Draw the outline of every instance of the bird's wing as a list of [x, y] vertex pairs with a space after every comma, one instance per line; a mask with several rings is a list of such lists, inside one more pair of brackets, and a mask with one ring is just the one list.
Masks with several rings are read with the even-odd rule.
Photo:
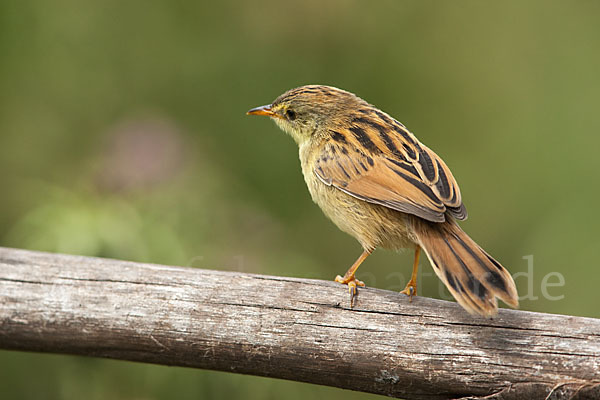
[[401, 124], [383, 112], [365, 110], [362, 116], [353, 120], [346, 128], [335, 131], [330, 130], [315, 165], [314, 172], [321, 181], [359, 199], [420, 217], [433, 222], [441, 222], [445, 220], [445, 212], [460, 220], [467, 218], [466, 209], [463, 205], [458, 185], [446, 164], [432, 151], [421, 143]]

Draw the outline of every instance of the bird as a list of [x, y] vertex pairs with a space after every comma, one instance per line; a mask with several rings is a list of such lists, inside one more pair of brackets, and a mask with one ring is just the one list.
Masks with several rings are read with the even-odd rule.
[[417, 293], [417, 278], [421, 249], [425, 253], [434, 271], [460, 305], [470, 314], [491, 317], [498, 313], [498, 299], [513, 307], [519, 307], [517, 290], [510, 272], [472, 240], [456, 222], [468, 218], [458, 184], [445, 162], [396, 119], [352, 93], [335, 87], [323, 85], [306, 85], [286, 91], [270, 104], [250, 109], [246, 114], [270, 117], [281, 129], [291, 136], [298, 146], [302, 173], [312, 199], [338, 228], [356, 238], [363, 248], [363, 252], [343, 276], [336, 276], [335, 281], [348, 286], [351, 308], [359, 287], [365, 287], [364, 283], [356, 278], [355, 273], [364, 260], [377, 248], [396, 250], [414, 249], [414, 259], [411, 277], [402, 293], [408, 296], [410, 302]]

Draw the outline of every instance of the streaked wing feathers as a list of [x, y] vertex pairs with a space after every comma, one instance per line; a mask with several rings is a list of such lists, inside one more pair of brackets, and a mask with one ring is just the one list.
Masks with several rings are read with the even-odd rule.
[[332, 131], [323, 146], [321, 154], [317, 159], [314, 172], [325, 184], [333, 186], [359, 199], [381, 205], [435, 222], [444, 222], [446, 212], [458, 219], [465, 219], [467, 215], [457, 183], [445, 163], [432, 151], [422, 144], [401, 124], [382, 112], [372, 109], [365, 109], [362, 116], [353, 120], [346, 130]]

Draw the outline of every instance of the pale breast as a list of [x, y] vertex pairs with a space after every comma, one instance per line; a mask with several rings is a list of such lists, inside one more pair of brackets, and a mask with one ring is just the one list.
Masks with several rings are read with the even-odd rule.
[[376, 204], [372, 204], [356, 198], [322, 182], [313, 171], [314, 160], [313, 155], [319, 153], [313, 150], [307, 145], [302, 145], [299, 152], [303, 175], [313, 201], [320, 206], [325, 215], [335, 223], [340, 229], [356, 238], [365, 249], [373, 250], [378, 247], [396, 249], [414, 247], [414, 241], [407, 225], [408, 215]]

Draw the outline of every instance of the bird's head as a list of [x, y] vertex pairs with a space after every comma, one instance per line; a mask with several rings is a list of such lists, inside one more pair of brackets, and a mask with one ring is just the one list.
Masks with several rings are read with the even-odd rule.
[[281, 95], [270, 104], [252, 109], [247, 112], [248, 115], [262, 115], [271, 117], [279, 127], [292, 136], [299, 146], [303, 144], [317, 134], [326, 131], [331, 125], [347, 123], [352, 117], [352, 113], [361, 106], [368, 105], [365, 101], [351, 93], [334, 87], [318, 85], [307, 85], [290, 90]]

